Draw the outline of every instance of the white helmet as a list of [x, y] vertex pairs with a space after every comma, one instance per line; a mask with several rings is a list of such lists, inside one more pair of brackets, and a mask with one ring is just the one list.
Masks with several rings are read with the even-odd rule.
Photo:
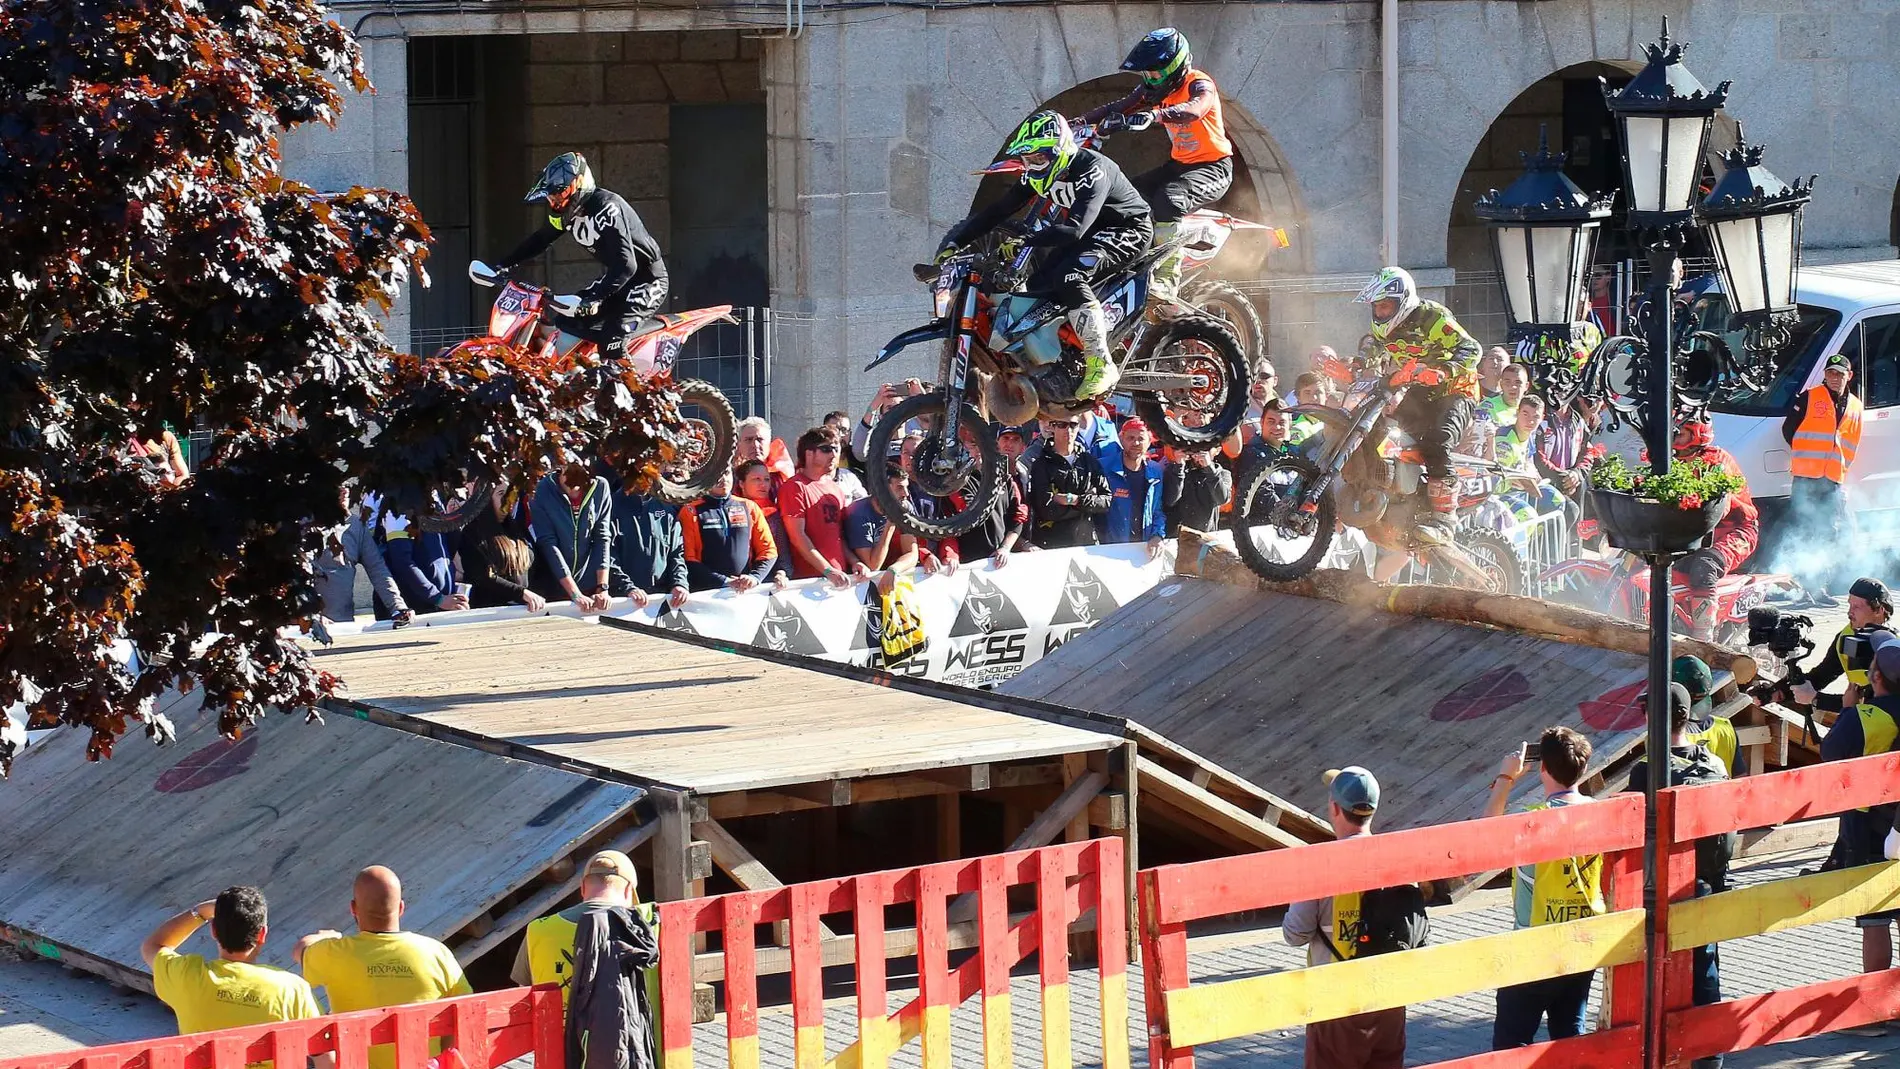
[[1398, 310], [1389, 317], [1382, 319], [1374, 314], [1373, 335], [1382, 340], [1392, 331], [1398, 328], [1420, 304], [1415, 283], [1408, 271], [1397, 267], [1387, 267], [1372, 278], [1355, 297], [1354, 303], [1371, 304], [1384, 299], [1392, 299], [1398, 302]]

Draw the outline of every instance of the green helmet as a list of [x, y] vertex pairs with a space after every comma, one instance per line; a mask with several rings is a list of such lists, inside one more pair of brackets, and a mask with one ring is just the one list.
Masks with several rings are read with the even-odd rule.
[[1068, 121], [1057, 112], [1045, 109], [1032, 114], [1015, 131], [1003, 152], [1004, 159], [1020, 161], [1022, 179], [1038, 196], [1046, 196], [1058, 176], [1064, 172], [1079, 151], [1079, 146]]

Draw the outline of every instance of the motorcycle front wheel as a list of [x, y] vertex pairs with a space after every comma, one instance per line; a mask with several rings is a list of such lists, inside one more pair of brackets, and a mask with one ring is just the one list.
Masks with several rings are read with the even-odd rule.
[[[946, 440], [943, 431], [949, 407], [941, 391], [909, 396], [887, 410], [870, 432], [867, 445], [867, 488], [882, 514], [901, 530], [921, 539], [951, 539], [976, 527], [991, 509], [1007, 478], [1006, 461], [991, 425], [968, 402], [959, 405], [956, 441]], [[911, 494], [901, 498], [891, 488], [889, 475], [894, 465], [902, 464], [901, 452], [905, 439], [914, 432], [919, 436], [909, 462]], [[920, 509], [919, 495], [928, 497], [928, 505]], [[962, 498], [960, 507], [951, 500], [953, 494]]]
[[[1128, 363], [1129, 369], [1161, 374], [1187, 374], [1204, 376], [1206, 384], [1181, 390], [1131, 391], [1134, 408], [1162, 444], [1184, 449], [1204, 449], [1216, 446], [1238, 427], [1246, 411], [1249, 362], [1233, 330], [1222, 320], [1202, 312], [1184, 310], [1174, 319], [1158, 327]], [[1187, 411], [1199, 412], [1206, 420], [1200, 426], [1190, 426], [1183, 418]]]
[[1522, 596], [1527, 592], [1526, 568], [1516, 546], [1504, 534], [1488, 529], [1466, 529], [1458, 532], [1454, 545], [1476, 566], [1477, 571], [1483, 575], [1485, 587], [1491, 593]]
[[675, 386], [685, 417], [686, 445], [670, 464], [663, 467], [655, 489], [658, 496], [672, 505], [689, 503], [705, 495], [720, 476], [730, 470], [736, 447], [736, 416], [728, 397], [710, 383], [700, 380], [688, 380]]
[[1234, 534], [1236, 550], [1255, 575], [1272, 582], [1292, 582], [1314, 572], [1330, 547], [1335, 527], [1336, 501], [1330, 489], [1320, 495], [1310, 512], [1301, 508], [1301, 500], [1322, 475], [1317, 465], [1301, 456], [1285, 456], [1270, 459], [1256, 455], [1245, 465], [1237, 481]]
[[451, 533], [465, 528], [475, 517], [481, 508], [489, 507], [495, 486], [495, 480], [481, 477], [447, 495], [437, 495], [435, 500], [417, 514], [416, 523], [425, 531], [435, 533]]

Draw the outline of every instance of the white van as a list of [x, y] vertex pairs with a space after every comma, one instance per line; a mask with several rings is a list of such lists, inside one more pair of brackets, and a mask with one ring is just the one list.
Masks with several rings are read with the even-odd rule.
[[[1779, 375], [1764, 393], [1713, 406], [1715, 442], [1732, 453], [1743, 469], [1753, 498], [1768, 505], [1764, 512], [1775, 513], [1791, 492], [1790, 450], [1782, 434], [1783, 419], [1797, 394], [1820, 382], [1823, 357], [1840, 351], [1855, 363], [1853, 389], [1866, 406], [1860, 447], [1848, 477], [1849, 499], [1865, 531], [1893, 527], [1900, 518], [1900, 259], [1801, 267], [1797, 291], [1800, 314]], [[1727, 321], [1726, 300], [1718, 290], [1696, 300], [1702, 323]], [[1736, 353], [1741, 351], [1742, 331], [1726, 336]]]

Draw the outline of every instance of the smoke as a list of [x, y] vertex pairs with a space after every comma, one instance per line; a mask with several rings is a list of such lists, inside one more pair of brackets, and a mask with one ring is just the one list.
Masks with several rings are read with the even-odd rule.
[[1891, 582], [1900, 578], [1900, 488], [1887, 481], [1869, 481], [1850, 488], [1847, 504], [1848, 518], [1844, 531], [1836, 534], [1825, 515], [1816, 510], [1798, 511], [1799, 498], [1793, 499], [1784, 514], [1764, 530], [1762, 551], [1749, 566], [1752, 571], [1792, 574], [1811, 590], [1821, 585], [1838, 597], [1857, 576], [1875, 576]]

